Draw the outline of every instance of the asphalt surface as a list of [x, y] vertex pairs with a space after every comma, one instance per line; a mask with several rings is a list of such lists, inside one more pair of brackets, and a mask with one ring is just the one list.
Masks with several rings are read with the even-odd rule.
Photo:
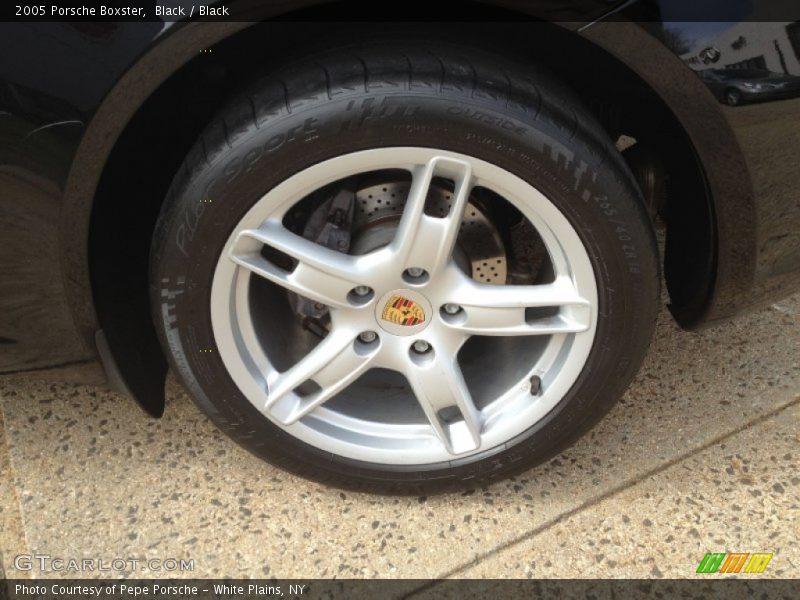
[[[770, 552], [774, 555], [762, 577], [800, 577], [798, 444], [800, 433], [800, 295], [703, 333], [681, 332], [663, 310], [654, 342], [642, 371], [619, 405], [585, 438], [546, 465], [489, 487], [433, 497], [388, 497], [346, 492], [291, 476], [254, 458], [218, 432], [172, 379], [168, 385], [168, 406], [163, 420], [149, 419], [133, 402], [100, 387], [54, 382], [53, 374], [39, 373], [0, 377], [2, 420], [0, 447], [0, 552], [7, 577], [93, 575], [16, 570], [14, 556], [39, 553], [61, 558], [193, 559], [192, 572], [137, 571], [135, 576], [238, 577], [521, 577], [692, 577], [705, 552]], [[102, 577], [128, 574], [95, 572]]]

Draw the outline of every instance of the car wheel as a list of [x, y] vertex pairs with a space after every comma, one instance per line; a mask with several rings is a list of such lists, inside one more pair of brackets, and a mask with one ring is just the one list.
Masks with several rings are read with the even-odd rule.
[[742, 97], [741, 92], [735, 89], [728, 89], [725, 94], [725, 98], [726, 102], [729, 106], [736, 106], [740, 104]]
[[344, 485], [371, 485], [398, 491], [486, 481], [533, 466], [567, 446], [601, 418], [623, 392], [643, 360], [653, 330], [659, 293], [659, 268], [654, 237], [638, 188], [613, 144], [576, 98], [545, 73], [473, 49], [418, 43], [367, 44], [314, 56], [260, 79], [223, 108], [198, 141], [172, 185], [155, 232], [150, 262], [153, 311], [168, 359], [196, 403], [232, 438], [263, 459], [299, 474]]

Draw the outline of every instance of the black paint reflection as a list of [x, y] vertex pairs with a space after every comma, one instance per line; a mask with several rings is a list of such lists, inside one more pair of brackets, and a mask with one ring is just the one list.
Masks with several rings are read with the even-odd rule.
[[700, 78], [719, 101], [732, 107], [753, 102], [765, 102], [800, 97], [800, 21], [790, 22], [712, 22], [702, 23], [668, 22], [663, 24], [661, 37]]

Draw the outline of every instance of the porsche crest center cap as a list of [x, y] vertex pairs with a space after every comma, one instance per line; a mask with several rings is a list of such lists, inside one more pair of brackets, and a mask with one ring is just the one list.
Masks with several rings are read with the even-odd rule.
[[380, 326], [388, 332], [397, 335], [409, 335], [419, 332], [427, 326], [432, 315], [430, 304], [422, 294], [406, 289], [398, 289], [385, 294], [376, 307], [376, 317]]
[[398, 294], [390, 297], [383, 308], [382, 317], [385, 320], [399, 325], [408, 326], [413, 326], [421, 323], [426, 320], [426, 316], [422, 307], [415, 301]]

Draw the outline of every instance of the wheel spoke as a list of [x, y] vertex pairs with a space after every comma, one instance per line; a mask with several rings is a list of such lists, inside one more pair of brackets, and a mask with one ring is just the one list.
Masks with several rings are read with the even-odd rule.
[[[371, 344], [363, 344], [355, 339], [353, 335], [345, 332], [339, 333], [334, 330], [316, 346], [313, 350], [290, 369], [279, 374], [268, 386], [268, 399], [265, 407], [267, 411], [283, 423], [289, 425], [302, 418], [345, 388], [367, 370], [379, 346], [377, 341]], [[320, 388], [306, 395], [292, 394], [300, 385], [312, 380]]]
[[[353, 288], [364, 283], [355, 277], [362, 271], [359, 258], [334, 251], [290, 232], [279, 223], [269, 221], [257, 229], [249, 229], [241, 231], [230, 253], [230, 258], [238, 265], [299, 295], [332, 307], [349, 307], [348, 295]], [[261, 251], [264, 246], [281, 253], [279, 262], [265, 258]]]
[[454, 294], [453, 302], [461, 306], [462, 310], [454, 315], [443, 315], [443, 322], [450, 327], [469, 335], [504, 336], [535, 335], [547, 335], [563, 333], [577, 333], [589, 330], [592, 321], [591, 303], [580, 296], [568, 278], [558, 278], [554, 283], [542, 285], [508, 286], [481, 284], [464, 278]]
[[[394, 241], [391, 246], [400, 270], [412, 267], [424, 269], [432, 276], [444, 267], [450, 259], [472, 186], [471, 168], [468, 163], [444, 157], [435, 157], [426, 164], [418, 166], [413, 172], [410, 190]], [[454, 189], [449, 213], [442, 217], [432, 216], [425, 214], [425, 207], [433, 177], [442, 177], [454, 181]]]
[[480, 412], [476, 409], [455, 357], [437, 355], [425, 364], [417, 364], [411, 360], [406, 375], [409, 382], [435, 433], [450, 454], [460, 454], [478, 449], [481, 443], [482, 418]]

